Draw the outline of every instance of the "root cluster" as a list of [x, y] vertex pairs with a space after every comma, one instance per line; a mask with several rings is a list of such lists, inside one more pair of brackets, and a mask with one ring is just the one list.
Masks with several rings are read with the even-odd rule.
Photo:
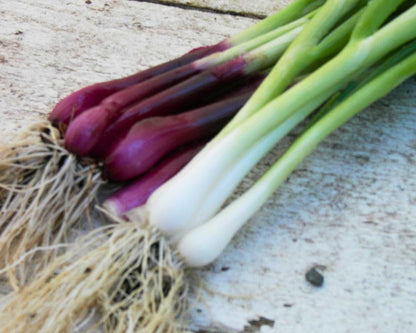
[[[188, 286], [183, 265], [165, 239], [154, 229], [147, 225], [140, 225], [130, 222], [120, 223], [97, 230], [75, 244], [46, 267], [34, 282], [30, 283], [20, 291], [11, 295], [0, 312], [0, 332], [69, 332], [75, 329], [92, 330], [100, 328], [108, 332], [178, 332], [187, 306]], [[94, 314], [99, 314], [97, 321], [93, 321]]]
[[[22, 133], [21, 138], [9, 145], [1, 147], [0, 152], [0, 270], [7, 271], [10, 283], [14, 289], [18, 289], [25, 284], [36, 271], [43, 268], [57, 253], [58, 244], [66, 243], [68, 235], [74, 225], [88, 218], [89, 208], [94, 200], [98, 189], [102, 183], [98, 169], [93, 163], [81, 163], [63, 147], [62, 137], [59, 131], [47, 122], [42, 122], [31, 127]], [[50, 248], [50, 250], [36, 251], [35, 247]]]

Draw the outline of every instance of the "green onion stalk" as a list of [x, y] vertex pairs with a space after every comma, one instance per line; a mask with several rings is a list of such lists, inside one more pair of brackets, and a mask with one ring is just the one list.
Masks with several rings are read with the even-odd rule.
[[[269, 113], [281, 118], [280, 123], [273, 120], [268, 124], [269, 130], [276, 130], [276, 135], [270, 134], [270, 140], [264, 139], [266, 143], [261, 153], [257, 153], [257, 159], [245, 159], [248, 163], [239, 163], [237, 155], [254, 144], [259, 137], [255, 139], [249, 137], [248, 133], [266, 135], [258, 130], [259, 125], [247, 125], [248, 132], [244, 134], [232, 134], [228, 140], [231, 154], [225, 155], [214, 150], [220, 147], [225, 147], [225, 143], [217, 144], [217, 140], [224, 140], [225, 133], [242, 119], [247, 118], [250, 114], [255, 113], [272, 98], [271, 92], [274, 88], [277, 95], [286, 89], [303, 70], [324, 58], [332, 51], [342, 48], [361, 12], [354, 15], [339, 26], [328, 35], [328, 31], [331, 27], [328, 23], [327, 17], [338, 17], [338, 20], [360, 3], [360, 1], [350, 1], [340, 10], [338, 1], [329, 1], [316, 15], [309, 25], [291, 45], [253, 96], [237, 115], [229, 124], [188, 166], [189, 173], [184, 170], [151, 197], [147, 206], [150, 222], [165, 232], [177, 235], [183, 231], [201, 223], [212, 215], [225, 201], [244, 176], [273, 146], [304, 118], [324, 101], [328, 92], [324, 90], [316, 99], [308, 101], [302, 90], [302, 99], [292, 98], [298, 103], [304, 101], [303, 105], [294, 106], [297, 112], [282, 118], [282, 107], [280, 100], [275, 100], [273, 105], [267, 105]], [[180, 183], [186, 193], [190, 193], [189, 198], [178, 198], [173, 202], [169, 191], [169, 187], [175, 188]], [[225, 172], [225, 183], [232, 177], [232, 185], [221, 185], [222, 170], [227, 168], [233, 168], [232, 176], [228, 176], [231, 172]], [[194, 179], [189, 183], [191, 173], [198, 174], [200, 171], [205, 173], [204, 179]], [[304, 82], [300, 82], [281, 97], [290, 93], [293, 89], [297, 89]], [[238, 135], [242, 135], [243, 139], [248, 144], [238, 143]], [[197, 162], [204, 157], [206, 164]], [[332, 26], [339, 22], [335, 19], [332, 19]], [[206, 172], [197, 168], [207, 166]], [[239, 133], [244, 133], [245, 129], [239, 127]], [[182, 175], [186, 175], [186, 179], [181, 179]], [[198, 163], [198, 167], [192, 166]], [[274, 126], [278, 124], [283, 126]]]
[[[244, 194], [203, 224], [187, 233], [179, 242], [178, 248], [181, 255], [189, 266], [197, 267], [205, 265], [215, 260], [238, 231], [255, 213], [287, 178], [293, 171], [316, 147], [325, 138], [355, 115], [377, 100], [383, 97], [404, 81], [416, 74], [416, 54], [413, 54], [376, 77], [328, 112], [318, 121], [300, 136], [269, 170], [248, 190]], [[413, 45], [413, 53], [416, 50]]]
[[[128, 329], [147, 332], [177, 332], [185, 326], [188, 293], [191, 286], [187, 278], [188, 268], [207, 265], [217, 258], [233, 237], [295, 169], [323, 140], [352, 117], [386, 94], [416, 73], [416, 6], [408, 1], [373, 0], [368, 2], [349, 0], [328, 0], [316, 13], [277, 63], [269, 76], [234, 120], [195, 157], [189, 164], [151, 196], [147, 204], [128, 213], [129, 221], [118, 219], [119, 223], [108, 226], [79, 241], [68, 251], [54, 261], [20, 292], [10, 295], [0, 314], [0, 331], [24, 332], [29, 329], [47, 332], [68, 331], [84, 323], [92, 313], [100, 313], [98, 325], [112, 332], [124, 332]], [[320, 110], [303, 132], [269, 170], [246, 192], [223, 208], [224, 202], [247, 173], [277, 142], [316, 110]], [[333, 44], [336, 50], [335, 54], [327, 51]], [[270, 94], [270, 86], [276, 90]]]
[[[79, 156], [76, 151], [68, 152], [68, 141], [65, 142], [66, 129], [91, 110], [100, 106], [91, 103], [102, 103], [110, 98], [114, 103], [110, 107], [119, 107], [120, 111], [132, 103], [137, 103], [138, 96], [148, 89], [151, 93], [146, 100], [157, 95], [156, 86], [163, 91], [175, 86], [179, 82], [186, 81], [187, 77], [172, 79], [182, 68], [184, 73], [191, 73], [195, 75], [199, 72], [222, 64], [244, 55], [250, 64], [247, 68], [246, 75], [265, 69], [273, 65], [294, 39], [315, 14], [324, 1], [320, 0], [296, 0], [291, 5], [263, 20], [244, 31], [222, 42], [220, 47], [212, 47], [211, 53], [198, 57], [200, 49], [164, 64], [160, 65], [129, 77], [92, 85], [70, 95], [57, 104], [49, 117], [49, 121], [43, 121], [32, 126], [21, 134], [20, 138], [0, 149], [0, 267], [2, 273], [7, 274], [10, 285], [17, 291], [39, 270], [46, 266], [56, 255], [65, 249], [59, 245], [78, 233], [73, 231], [80, 226], [93, 225], [86, 223], [94, 212], [93, 204], [98, 202], [99, 191], [111, 181], [102, 176], [100, 161], [90, 156]], [[79, 138], [81, 134], [89, 135], [93, 132], [97, 138], [97, 128], [93, 130], [86, 129], [73, 137]], [[98, 115], [97, 121], [105, 119], [104, 113], [108, 110], [104, 108]], [[78, 146], [78, 151], [85, 149], [86, 144]], [[144, 81], [136, 84], [139, 79]]]
[[[214, 140], [207, 148], [203, 150], [175, 177], [153, 194], [146, 209], [150, 223], [166, 233], [176, 235], [188, 231], [208, 218], [210, 214], [214, 214], [215, 210], [210, 211], [203, 220], [198, 217], [200, 210], [204, 210], [205, 204], [219, 209], [222, 203], [216, 204], [205, 201], [209, 192], [209, 198], [216, 198], [212, 191], [220, 181], [224, 171], [240, 159], [250, 147], [298, 112], [302, 112], [306, 108], [306, 113], [310, 113], [363, 71], [367, 69], [385, 56], [413, 38], [415, 33], [411, 31], [416, 23], [413, 16], [416, 11], [414, 6], [394, 20], [377, 30], [394, 10], [399, 5], [399, 1], [393, 6], [387, 1], [391, 9], [385, 7], [381, 14], [378, 6], [382, 1], [371, 1], [357, 22], [348, 45], [335, 57], [320, 67], [303, 80], [265, 105], [228, 134], [219, 137], [218, 141]], [[319, 16], [334, 3], [341, 3], [340, 1], [329, 1], [312, 21], [310, 26], [315, 29], [315, 23], [328, 15]], [[178, 185], [187, 197], [173, 195]], [[307, 33], [307, 27], [299, 37]], [[351, 3], [351, 1], [343, 1], [342, 3]], [[199, 177], [202, 173], [205, 177]], [[378, 25], [373, 24], [378, 21]], [[276, 66], [280, 65], [280, 60]]]

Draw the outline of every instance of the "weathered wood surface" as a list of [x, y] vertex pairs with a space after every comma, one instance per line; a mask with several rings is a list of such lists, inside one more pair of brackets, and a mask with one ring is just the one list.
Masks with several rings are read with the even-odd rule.
[[[249, 326], [249, 321], [267, 318], [253, 326], [262, 326], [261, 332], [409, 332], [416, 330], [416, 173], [416, 82], [411, 80], [337, 131], [310, 156], [233, 241], [219, 260], [197, 273], [209, 290], [215, 290], [214, 294], [204, 293], [204, 301], [192, 306], [192, 328], [228, 332], [240, 331]], [[16, 130], [46, 115], [59, 99], [75, 89], [90, 83], [117, 77], [161, 62], [197, 46], [218, 41], [253, 23], [254, 19], [177, 8], [145, 2], [92, 0], [90, 5], [84, 1], [22, 0], [0, 0], [0, 110], [2, 117], [0, 128], [2, 140], [9, 140]], [[318, 289], [310, 286], [304, 279], [305, 272], [313, 265], [321, 265], [325, 276], [324, 286]], [[261, 171], [265, 170], [289, 143], [287, 139], [245, 180], [240, 190], [248, 187]], [[241, 0], [237, 6], [251, 8], [253, 1]], [[223, 0], [221, 6], [236, 2]], [[282, 2], [267, 1], [274, 5]]]

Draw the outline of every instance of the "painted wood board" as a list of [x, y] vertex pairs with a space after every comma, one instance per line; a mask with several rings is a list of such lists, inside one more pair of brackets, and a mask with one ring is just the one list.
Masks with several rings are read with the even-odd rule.
[[[262, 332], [372, 332], [412, 331], [416, 326], [414, 312], [416, 308], [416, 179], [414, 175], [416, 159], [416, 82], [411, 80], [358, 116], [331, 136], [306, 160], [233, 241], [222, 256], [213, 264], [197, 272], [207, 288], [203, 295], [203, 301], [193, 305], [189, 330], [233, 332], [258, 330]], [[198, 46], [216, 42], [239, 31], [256, 21], [252, 18], [179, 8], [146, 2], [92, 0], [90, 4], [84, 1], [20, 0], [0, 1], [0, 111], [3, 117], [0, 126], [2, 140], [10, 140], [17, 130], [45, 116], [58, 100], [75, 89], [94, 82], [119, 77], [164, 61]], [[239, 190], [244, 191], [282, 152], [294, 137], [289, 137], [266, 158], [245, 180]], [[325, 276], [323, 288], [311, 287], [304, 279], [305, 272], [314, 265], [320, 266]]]

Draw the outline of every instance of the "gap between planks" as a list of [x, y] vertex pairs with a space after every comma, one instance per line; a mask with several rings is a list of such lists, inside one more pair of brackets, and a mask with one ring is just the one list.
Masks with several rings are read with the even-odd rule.
[[238, 17], [242, 17], [256, 19], [263, 19], [267, 16], [258, 14], [248, 13], [239, 12], [231, 10], [222, 10], [209, 7], [196, 5], [176, 3], [172, 2], [168, 0], [128, 0], [131, 1], [141, 2], [148, 3], [157, 4], [166, 6], [179, 8], [189, 10], [193, 10], [197, 11], [217, 14], [222, 15], [230, 15]]

